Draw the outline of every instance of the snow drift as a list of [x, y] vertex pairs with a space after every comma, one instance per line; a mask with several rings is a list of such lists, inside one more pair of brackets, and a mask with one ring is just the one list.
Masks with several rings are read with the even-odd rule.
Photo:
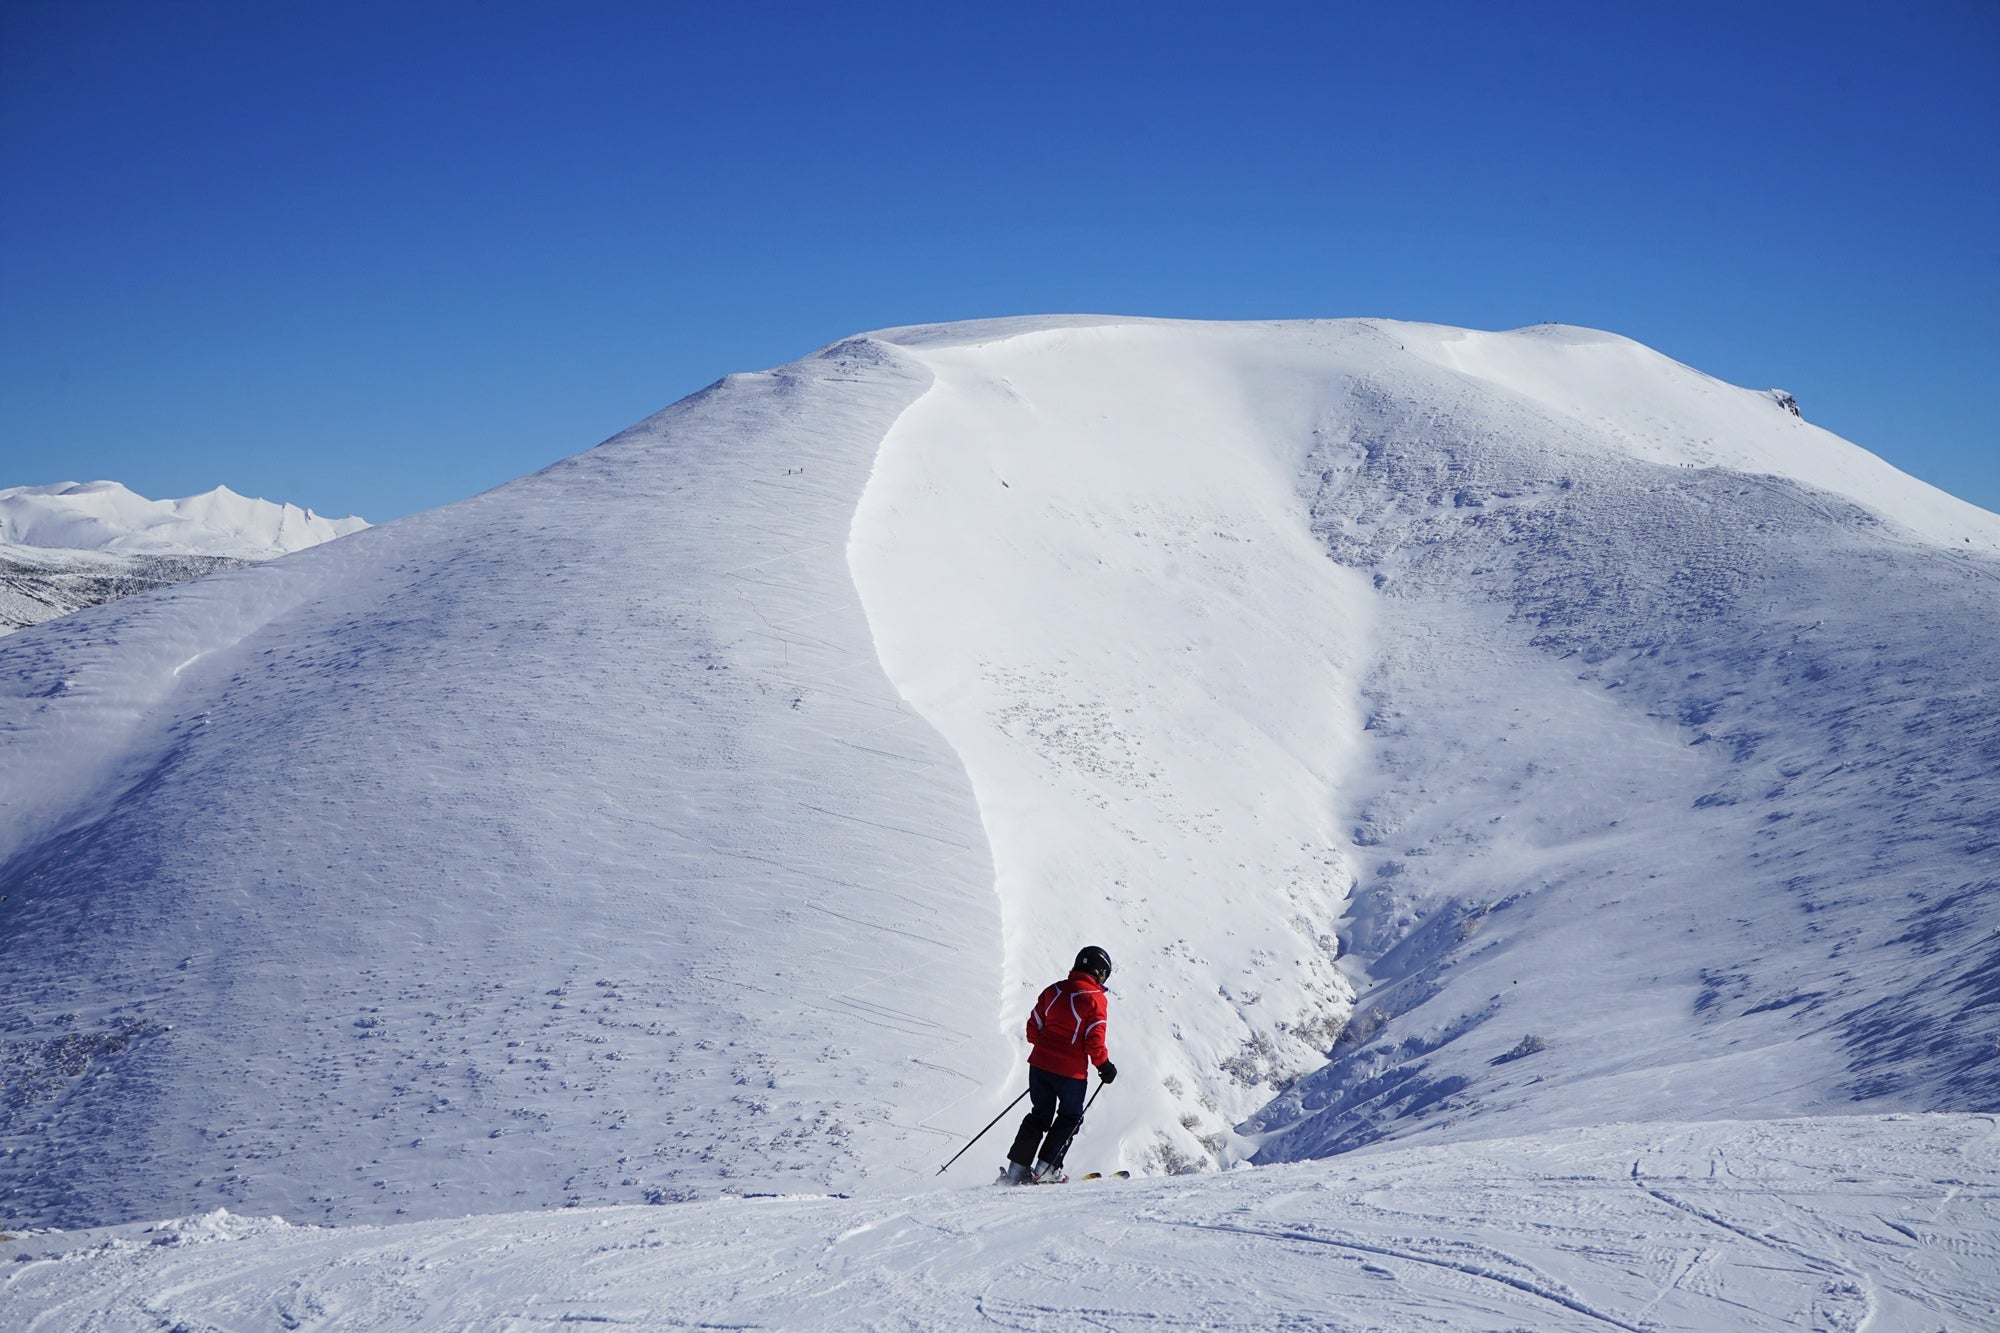
[[845, 342], [770, 374], [733, 376], [588, 453], [472, 500], [136, 603], [95, 608], [0, 644], [0, 937], [5, 939], [4, 1208], [21, 1222], [108, 1222], [208, 1207], [337, 1221], [691, 1197], [730, 1187], [883, 1192], [924, 1177], [1014, 1093], [1024, 1003], [1086, 941], [1114, 954], [1112, 1049], [1125, 1075], [1094, 1109], [1077, 1157], [1156, 1172], [1321, 1155], [1383, 1138], [1484, 1138], [1584, 1123], [1989, 1107], [2000, 1090], [1993, 898], [2000, 759], [1991, 629], [2000, 610], [2000, 520], [1928, 488], [1785, 410], [1614, 336], [1551, 326], [1502, 335], [1378, 321], [1237, 325], [1048, 318], [891, 331]]

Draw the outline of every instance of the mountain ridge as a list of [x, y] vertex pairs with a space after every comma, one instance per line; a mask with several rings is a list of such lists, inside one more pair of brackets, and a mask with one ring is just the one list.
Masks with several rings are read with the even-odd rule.
[[241, 496], [224, 486], [180, 499], [150, 501], [117, 482], [100, 481], [0, 488], [0, 544], [158, 555], [217, 556], [238, 559], [262, 559], [299, 550], [368, 527], [359, 517], [327, 518], [297, 506]]
[[[1114, 946], [1113, 1052], [1128, 1076], [1092, 1111], [1092, 1154], [1158, 1172], [1320, 1153], [1383, 1137], [1478, 1136], [1625, 1119], [1912, 1106], [1986, 1097], [1977, 830], [1995, 805], [1991, 700], [1977, 688], [1998, 568], [1979, 544], [2000, 519], [1951, 507], [1877, 462], [1843, 474], [1889, 508], [1693, 458], [1652, 461], [1675, 393], [1705, 404], [1683, 442], [1821, 439], [1768, 397], [1636, 360], [1578, 371], [1574, 404], [1468, 372], [1438, 350], [1476, 339], [1539, 339], [1537, 375], [1572, 355], [1549, 332], [1491, 336], [1374, 321], [1218, 325], [1084, 318], [905, 329], [844, 340], [776, 371], [728, 377], [589, 452], [467, 501], [135, 603], [94, 608], [0, 643], [0, 721], [12, 738], [0, 822], [9, 1083], [0, 1184], [12, 1215], [75, 1224], [215, 1205], [332, 1221], [700, 1196], [728, 1185], [880, 1191], [910, 1183], [988, 1119], [1017, 1075], [1020, 998], [1088, 941]], [[1841, 888], [1833, 858], [1798, 830], [1817, 816], [1879, 837], [1884, 903]], [[1587, 392], [1635, 376], [1631, 421], [1595, 421]], [[1882, 1012], [1917, 965], [1915, 1029]], [[1897, 644], [1889, 692], [1867, 679], [1876, 644]], [[1647, 898], [1677, 839], [1699, 849]]]
[[326, 519], [298, 507], [245, 498], [223, 487], [179, 500], [148, 501], [117, 482], [100, 481], [0, 489], [0, 634], [110, 600], [165, 587], [314, 545], [369, 526], [360, 518]]

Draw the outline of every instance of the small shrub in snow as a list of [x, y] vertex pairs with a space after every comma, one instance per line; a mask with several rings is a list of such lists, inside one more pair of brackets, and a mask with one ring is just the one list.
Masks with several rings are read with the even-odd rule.
[[1519, 1059], [1542, 1051], [1547, 1048], [1547, 1043], [1536, 1034], [1527, 1034], [1509, 1051], [1490, 1062], [1497, 1065]]

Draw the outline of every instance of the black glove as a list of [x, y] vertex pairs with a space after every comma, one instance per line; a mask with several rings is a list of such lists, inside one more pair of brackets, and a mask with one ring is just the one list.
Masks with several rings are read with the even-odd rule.
[[1107, 1084], [1112, 1083], [1117, 1075], [1116, 1065], [1109, 1061], [1107, 1061], [1097, 1067], [1101, 1082]]

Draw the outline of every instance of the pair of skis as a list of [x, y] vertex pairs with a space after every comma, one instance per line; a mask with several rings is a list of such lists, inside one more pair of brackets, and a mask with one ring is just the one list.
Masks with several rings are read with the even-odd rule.
[[[1130, 1179], [1132, 1174], [1128, 1169], [1109, 1172], [1090, 1172], [1074, 1177], [1067, 1177], [1062, 1181], [1039, 1182], [1025, 1181], [1020, 1183], [1027, 1184], [1042, 1184], [1069, 1183], [1073, 1181], [1085, 1181], [1107, 1179]], [[1004, 1171], [998, 1183], [1007, 1184]]]

